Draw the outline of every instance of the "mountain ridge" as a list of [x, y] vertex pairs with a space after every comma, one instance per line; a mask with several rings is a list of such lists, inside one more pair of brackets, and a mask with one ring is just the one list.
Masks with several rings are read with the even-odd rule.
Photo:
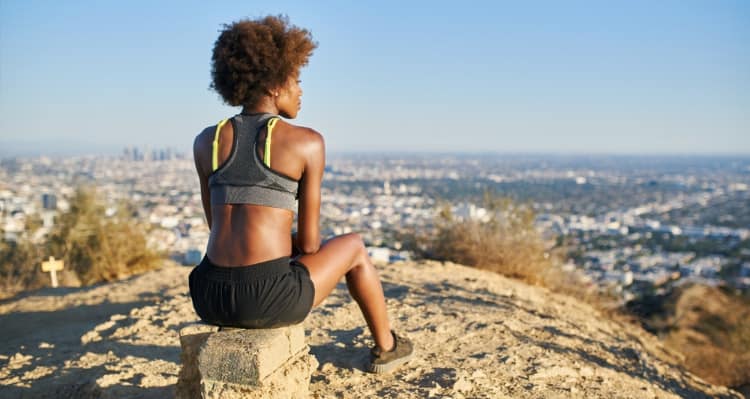
[[[422, 261], [379, 266], [393, 327], [414, 340], [418, 358], [391, 374], [383, 376], [363, 372], [372, 340], [356, 304], [348, 295], [344, 282], [305, 320], [307, 340], [320, 365], [311, 380], [311, 397], [476, 398], [572, 397], [659, 398], [742, 398], [737, 392], [708, 383], [677, 366], [677, 356], [639, 327], [610, 320], [591, 307], [577, 300], [486, 271], [449, 263]], [[77, 289], [54, 290], [46, 289], [0, 303], [0, 376], [0, 397], [119, 397], [160, 398], [173, 396], [179, 366], [179, 328], [196, 320], [187, 292], [188, 268], [170, 264], [160, 269], [113, 283]]]

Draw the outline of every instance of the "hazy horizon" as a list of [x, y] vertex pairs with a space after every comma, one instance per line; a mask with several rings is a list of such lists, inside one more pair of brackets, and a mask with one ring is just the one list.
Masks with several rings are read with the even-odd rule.
[[[717, 153], [701, 152], [670, 153], [662, 152], [594, 152], [576, 151], [560, 152], [536, 150], [453, 150], [386, 149], [356, 148], [326, 151], [329, 157], [361, 154], [370, 155], [397, 155], [401, 156], [416, 155], [455, 155], [480, 156], [491, 155], [514, 156], [532, 156], [573, 157], [577, 156], [606, 157], [683, 158], [693, 157], [700, 158], [736, 158], [743, 159], [750, 158], [750, 153], [730, 152]], [[192, 160], [192, 149], [188, 148], [181, 149], [171, 146], [124, 145], [119, 147], [105, 144], [99, 145], [88, 143], [77, 143], [65, 142], [69, 147], [60, 146], [63, 142], [53, 142], [45, 149], [40, 149], [37, 143], [27, 142], [11, 142], [0, 139], [0, 159], [50, 157], [78, 157], [93, 156], [116, 157], [122, 155], [125, 149], [135, 147], [141, 150], [159, 150], [170, 149], [179, 154], [183, 154]]]

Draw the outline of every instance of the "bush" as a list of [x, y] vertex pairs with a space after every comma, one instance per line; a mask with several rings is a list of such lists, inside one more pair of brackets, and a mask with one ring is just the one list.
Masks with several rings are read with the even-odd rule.
[[62, 254], [65, 264], [73, 268], [83, 284], [90, 284], [103, 281], [112, 281], [132, 274], [154, 269], [159, 265], [162, 255], [148, 248], [146, 244], [146, 229], [133, 220], [122, 205], [113, 217], [105, 217], [105, 207], [97, 197], [96, 190], [92, 188], [79, 188], [74, 195], [69, 213], [61, 215], [56, 228], [49, 238], [50, 254]]
[[612, 296], [599, 292], [593, 284], [584, 282], [579, 273], [563, 271], [564, 256], [566, 252], [564, 248], [548, 248], [534, 224], [536, 216], [531, 206], [527, 204], [519, 204], [508, 198], [499, 197], [489, 192], [485, 192], [481, 206], [487, 211], [487, 215], [481, 220], [464, 219], [458, 218], [454, 215], [449, 204], [443, 204], [436, 218], [434, 232], [419, 235], [412, 233], [400, 237], [406, 249], [410, 249], [423, 258], [454, 262], [491, 271], [532, 284], [544, 286], [554, 291], [581, 299], [608, 313], [613, 317], [617, 316], [615, 300]]
[[34, 245], [27, 239], [23, 239], [16, 242], [6, 242], [0, 238], [0, 291], [2, 291], [0, 298], [14, 295], [20, 291], [39, 288], [49, 285], [49, 276], [45, 273], [41, 271], [41, 263], [44, 255], [42, 248]]
[[436, 221], [436, 230], [434, 236], [428, 239], [426, 255], [439, 260], [447, 260], [496, 272], [509, 277], [518, 278], [533, 284], [543, 283], [544, 275], [550, 266], [549, 255], [545, 256], [544, 245], [533, 224], [535, 216], [530, 207], [516, 204], [506, 198], [499, 198], [486, 194], [482, 205], [488, 212], [488, 220], [464, 219], [457, 219], [447, 204], [443, 206]]
[[685, 368], [712, 383], [734, 387], [750, 383], [750, 300], [715, 287], [696, 284], [679, 287], [664, 299], [664, 313], [644, 320], [644, 324], [664, 337], [666, 346], [683, 354]]
[[161, 263], [163, 255], [146, 246], [146, 228], [136, 222], [123, 204], [115, 215], [109, 217], [105, 216], [105, 207], [98, 197], [95, 189], [90, 187], [79, 187], [71, 200], [71, 208], [69, 212], [60, 215], [46, 242], [35, 247], [28, 239], [23, 238], [14, 243], [0, 243], [0, 285], [6, 294], [11, 295], [19, 291], [38, 288], [49, 285], [49, 275], [41, 271], [40, 263], [50, 255], [65, 261], [66, 273], [73, 272], [81, 283], [85, 285], [118, 279], [133, 274], [157, 268]]

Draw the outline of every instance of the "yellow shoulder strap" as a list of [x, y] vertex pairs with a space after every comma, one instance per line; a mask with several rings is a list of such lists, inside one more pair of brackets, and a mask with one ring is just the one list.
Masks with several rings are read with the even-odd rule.
[[224, 119], [217, 124], [217, 126], [212, 146], [212, 171], [218, 170], [218, 148], [219, 142], [220, 132], [222, 128], [228, 121], [228, 119]]
[[271, 168], [271, 145], [272, 131], [279, 118], [271, 118], [268, 122], [264, 153], [264, 163], [267, 167]]

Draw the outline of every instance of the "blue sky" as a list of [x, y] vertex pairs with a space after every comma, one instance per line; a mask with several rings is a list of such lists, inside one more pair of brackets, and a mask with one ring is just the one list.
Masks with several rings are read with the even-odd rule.
[[750, 154], [750, 1], [594, 1], [464, 2], [371, 2], [216, 2], [51, 2], [1, 0], [0, 5], [0, 156], [15, 152], [68, 153], [115, 153], [127, 145], [189, 149], [196, 133], [239, 110], [222, 104], [217, 94], [209, 90], [211, 48], [222, 24], [241, 18], [283, 13], [295, 24], [310, 29], [319, 47], [302, 73], [303, 107], [297, 122], [324, 133], [329, 151], [477, 151], [567, 153], [687, 154]]

